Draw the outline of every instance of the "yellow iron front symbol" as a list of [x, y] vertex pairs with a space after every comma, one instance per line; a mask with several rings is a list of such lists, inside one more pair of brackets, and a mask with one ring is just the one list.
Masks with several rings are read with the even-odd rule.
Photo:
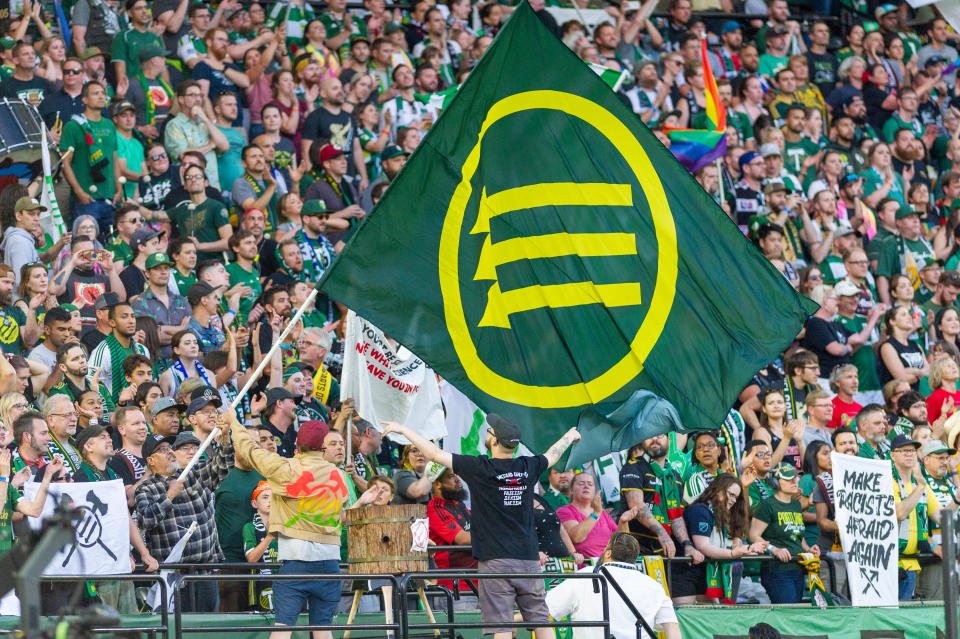
[[632, 206], [632, 189], [628, 184], [582, 183], [561, 182], [536, 184], [510, 189], [489, 196], [484, 188], [480, 203], [477, 221], [470, 234], [486, 233], [474, 280], [495, 280], [488, 293], [487, 306], [478, 326], [510, 328], [509, 315], [542, 307], [555, 308], [601, 303], [608, 307], [635, 305], [641, 304], [640, 283], [599, 284], [581, 282], [552, 285], [534, 285], [503, 292], [497, 280], [496, 267], [513, 261], [574, 255], [581, 257], [596, 257], [633, 255], [637, 253], [635, 236], [630, 233], [558, 233], [529, 237], [518, 237], [493, 244], [490, 239], [489, 223], [491, 218], [508, 212], [545, 206]]

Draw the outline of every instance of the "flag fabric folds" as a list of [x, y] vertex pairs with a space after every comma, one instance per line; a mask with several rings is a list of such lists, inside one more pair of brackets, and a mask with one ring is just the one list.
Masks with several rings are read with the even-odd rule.
[[[660, 429], [715, 429], [750, 378], [791, 342], [815, 305], [799, 296], [610, 88], [542, 25], [527, 3], [522, 3], [320, 283], [321, 288], [416, 354], [484, 411], [495, 412], [519, 423], [525, 445], [540, 453], [586, 414], [601, 422], [642, 389], [672, 405], [676, 419], [660, 419]], [[621, 449], [617, 433], [603, 425], [605, 435], [594, 455]], [[635, 406], [650, 406], [663, 415], [662, 402], [634, 401]], [[626, 415], [613, 426], [630, 429], [633, 419]]]
[[702, 61], [705, 84], [706, 115], [708, 123], [707, 129], [673, 128], [665, 129], [671, 141], [670, 151], [691, 173], [723, 156], [726, 150], [726, 110], [719, 97], [716, 82], [708, 59], [706, 38], [701, 41], [702, 51]]

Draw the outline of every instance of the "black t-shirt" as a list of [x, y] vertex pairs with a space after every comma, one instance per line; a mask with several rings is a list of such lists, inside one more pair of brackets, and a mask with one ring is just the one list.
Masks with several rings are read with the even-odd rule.
[[314, 141], [319, 139], [326, 140], [331, 144], [344, 150], [348, 160], [348, 170], [352, 176], [354, 170], [354, 165], [352, 159], [353, 143], [357, 130], [357, 125], [352, 115], [344, 111], [334, 114], [322, 107], [314, 110], [306, 119], [302, 128], [302, 137], [307, 140]]
[[144, 292], [146, 283], [146, 278], [144, 272], [139, 269], [136, 265], [130, 264], [120, 272], [119, 277], [125, 288], [127, 300]]
[[75, 269], [67, 279], [65, 292], [57, 297], [60, 304], [74, 304], [76, 299], [81, 301], [80, 311], [82, 316], [87, 323], [95, 323], [94, 303], [99, 296], [110, 290], [109, 277], [105, 274], [98, 274], [92, 270], [85, 272]]
[[173, 166], [169, 166], [167, 171], [159, 176], [149, 176], [149, 181], [146, 176], [140, 179], [138, 187], [143, 206], [151, 210], [161, 210], [174, 207], [165, 207], [165, 200], [172, 193], [182, 188], [179, 176], [179, 170]]
[[[932, 182], [928, 174], [925, 162], [918, 159], [910, 162], [914, 169], [914, 175], [909, 184], [922, 183], [927, 185], [928, 189], [932, 189]], [[899, 159], [895, 156], [892, 156], [892, 164], [894, 171], [902, 175], [904, 170], [908, 164]]]
[[532, 504], [535, 486], [548, 466], [546, 456], [521, 456], [509, 459], [490, 458], [483, 456], [469, 456], [453, 454], [453, 471], [467, 483], [470, 489], [472, 510], [471, 514], [473, 547], [473, 556], [478, 560], [501, 559], [537, 560], [539, 556], [538, 541], [534, 511]]
[[123, 482], [124, 486], [131, 486], [141, 479], [147, 466], [146, 459], [129, 453], [134, 459], [129, 459], [127, 455], [118, 451], [108, 462], [107, 464]]
[[297, 433], [293, 424], [284, 432], [279, 431], [274, 425], [265, 419], [259, 429], [271, 431], [270, 432], [277, 447], [277, 452], [281, 457], [292, 458], [296, 449], [296, 441]]
[[[179, 184], [164, 198], [162, 208], [165, 210], [173, 209], [182, 204], [189, 204], [190, 200], [189, 193]], [[208, 186], [205, 190], [206, 198], [218, 201], [226, 206], [230, 206], [224, 200], [222, 192]]]
[[838, 65], [836, 56], [831, 54], [817, 54], [809, 51], [805, 54], [808, 62], [810, 82], [818, 87], [825, 100], [836, 86]]
[[883, 125], [889, 118], [894, 111], [881, 108], [882, 104], [889, 94], [888, 90], [881, 89], [871, 83], [864, 86], [863, 93], [864, 102], [867, 108], [867, 118], [871, 125], [878, 131], [882, 130]]
[[19, 80], [12, 76], [5, 79], [0, 84], [0, 97], [5, 97], [14, 100], [21, 100], [34, 106], [39, 108], [45, 97], [54, 93], [54, 86], [46, 80], [38, 76], [26, 81]]
[[87, 349], [88, 353], [93, 351], [106, 337], [106, 334], [100, 332], [97, 328], [92, 326], [82, 332], [80, 339], [83, 344]]
[[556, 512], [542, 496], [534, 494], [534, 501], [540, 508], [534, 507], [534, 513], [536, 524], [539, 550], [552, 557], [567, 557], [569, 553], [563, 542], [560, 530], [562, 525]]
[[[621, 499], [618, 512], [622, 513], [630, 509], [627, 499], [629, 491], [642, 491], [645, 504], [653, 504], [659, 501], [658, 491], [661, 483], [654, 473], [649, 462], [641, 456], [625, 462], [619, 473]], [[630, 520], [629, 525], [630, 531], [641, 545], [641, 550], [646, 554], [662, 554], [662, 547], [656, 534], [647, 527], [635, 520]]]
[[839, 323], [825, 320], [811, 316], [806, 323], [806, 332], [801, 344], [819, 357], [820, 377], [829, 378], [832, 371], [837, 365], [849, 362], [849, 355], [835, 356], [828, 353], [826, 349], [827, 345], [835, 341], [845, 345], [851, 332]]

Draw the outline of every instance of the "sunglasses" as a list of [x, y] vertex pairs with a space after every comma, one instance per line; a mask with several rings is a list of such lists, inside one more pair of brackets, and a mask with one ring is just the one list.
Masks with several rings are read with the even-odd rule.
[[82, 69], [64, 69], [63, 72], [66, 75], [80, 75], [84, 72], [83, 71]]
[[165, 159], [169, 156], [165, 153], [162, 153], [158, 154], [149, 156], [150, 161], [158, 161], [162, 159]]

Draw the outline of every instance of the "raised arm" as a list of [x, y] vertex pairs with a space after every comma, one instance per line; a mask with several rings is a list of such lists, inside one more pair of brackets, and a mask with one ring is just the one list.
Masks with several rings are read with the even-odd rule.
[[581, 437], [576, 427], [569, 430], [553, 445], [543, 454], [548, 459], [548, 467], [553, 466], [573, 443], [579, 441]]
[[412, 444], [416, 445], [424, 455], [428, 461], [434, 461], [448, 468], [452, 468], [452, 454], [439, 448], [436, 444], [418, 434], [408, 427], [392, 421], [385, 421], [381, 422], [385, 427], [382, 433], [384, 437], [389, 433], [396, 433], [408, 439]]

